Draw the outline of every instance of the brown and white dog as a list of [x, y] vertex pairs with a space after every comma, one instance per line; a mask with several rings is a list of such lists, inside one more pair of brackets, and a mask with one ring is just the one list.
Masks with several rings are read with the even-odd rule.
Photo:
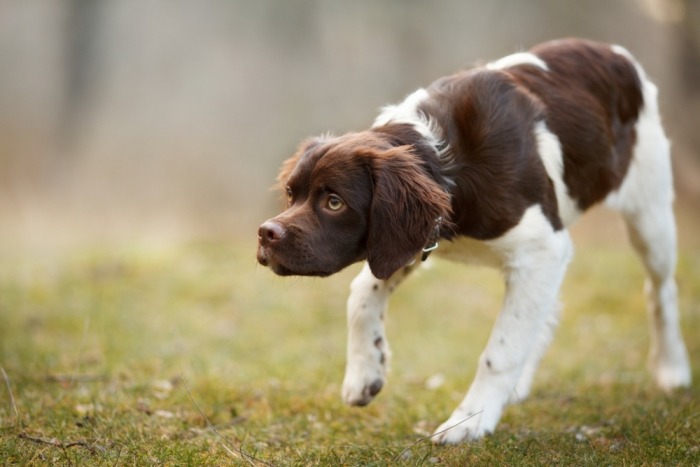
[[517, 53], [475, 69], [444, 77], [408, 96], [402, 103], [384, 108], [371, 129], [338, 137], [325, 136], [308, 140], [283, 166], [278, 179], [287, 195], [288, 207], [282, 214], [260, 225], [257, 260], [280, 275], [327, 276], [363, 259], [367, 265], [352, 283], [347, 306], [348, 333], [347, 363], [341, 396], [350, 405], [367, 405], [384, 385], [389, 351], [382, 318], [391, 292], [424, 257], [441, 242], [435, 254], [456, 260], [494, 265], [504, 272], [506, 287], [504, 303], [478, 365], [476, 376], [463, 401], [434, 434], [436, 443], [452, 443], [476, 439], [494, 430], [506, 405], [528, 396], [533, 376], [558, 320], [557, 294], [573, 250], [567, 228], [588, 208], [601, 202], [623, 214], [632, 244], [645, 264], [651, 336], [650, 368], [658, 385], [665, 390], [690, 385], [691, 375], [685, 346], [680, 332], [675, 279], [676, 241], [669, 143], [660, 124], [655, 87], [631, 55], [621, 47], [573, 39], [544, 43], [525, 53]]

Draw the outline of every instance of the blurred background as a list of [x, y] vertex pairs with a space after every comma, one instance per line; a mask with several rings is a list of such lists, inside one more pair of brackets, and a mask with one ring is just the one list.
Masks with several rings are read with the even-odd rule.
[[381, 106], [400, 100], [408, 93], [442, 75], [527, 48], [539, 42], [564, 36], [578, 36], [621, 44], [636, 55], [660, 88], [661, 108], [673, 144], [678, 197], [685, 216], [698, 216], [700, 203], [700, 0], [490, 0], [486, 1], [348, 0], [0, 0], [0, 246], [14, 250], [88, 242], [185, 240], [195, 238], [245, 238], [254, 243], [258, 224], [275, 213], [278, 198], [270, 189], [281, 161], [290, 155], [304, 137], [327, 131], [338, 133], [367, 128]]

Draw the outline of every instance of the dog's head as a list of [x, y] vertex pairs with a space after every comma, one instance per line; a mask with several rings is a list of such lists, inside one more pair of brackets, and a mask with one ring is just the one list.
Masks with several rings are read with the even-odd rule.
[[376, 132], [366, 131], [335, 138], [325, 137], [310, 140], [301, 145], [297, 153], [283, 164], [278, 180], [287, 200], [286, 211], [260, 225], [258, 233], [258, 261], [280, 275], [328, 276], [355, 262], [366, 259], [375, 277], [385, 279], [412, 260], [428, 242], [438, 219], [447, 219], [450, 212], [450, 197], [427, 173], [424, 162], [414, 154], [411, 146], [393, 146]]

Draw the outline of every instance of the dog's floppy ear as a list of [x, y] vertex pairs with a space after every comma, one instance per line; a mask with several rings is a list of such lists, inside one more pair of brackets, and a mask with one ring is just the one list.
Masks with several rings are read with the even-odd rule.
[[418, 157], [413, 154], [410, 146], [401, 146], [383, 151], [372, 151], [370, 158], [374, 192], [369, 215], [369, 227], [367, 241], [367, 261], [374, 276], [380, 279], [387, 279], [399, 269], [409, 263], [428, 242], [436, 227], [436, 221], [440, 218], [447, 220], [451, 211], [450, 196], [431, 178], [425, 172]]

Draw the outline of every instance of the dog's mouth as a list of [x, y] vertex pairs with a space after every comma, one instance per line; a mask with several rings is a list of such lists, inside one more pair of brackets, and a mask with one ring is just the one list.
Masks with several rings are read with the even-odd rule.
[[259, 246], [257, 256], [258, 263], [263, 266], [268, 267], [277, 275], [282, 276], [304, 276], [325, 277], [330, 276], [334, 272], [321, 269], [308, 268], [298, 265], [292, 265], [290, 266], [288, 262], [279, 258], [279, 255], [274, 253], [271, 249]]

